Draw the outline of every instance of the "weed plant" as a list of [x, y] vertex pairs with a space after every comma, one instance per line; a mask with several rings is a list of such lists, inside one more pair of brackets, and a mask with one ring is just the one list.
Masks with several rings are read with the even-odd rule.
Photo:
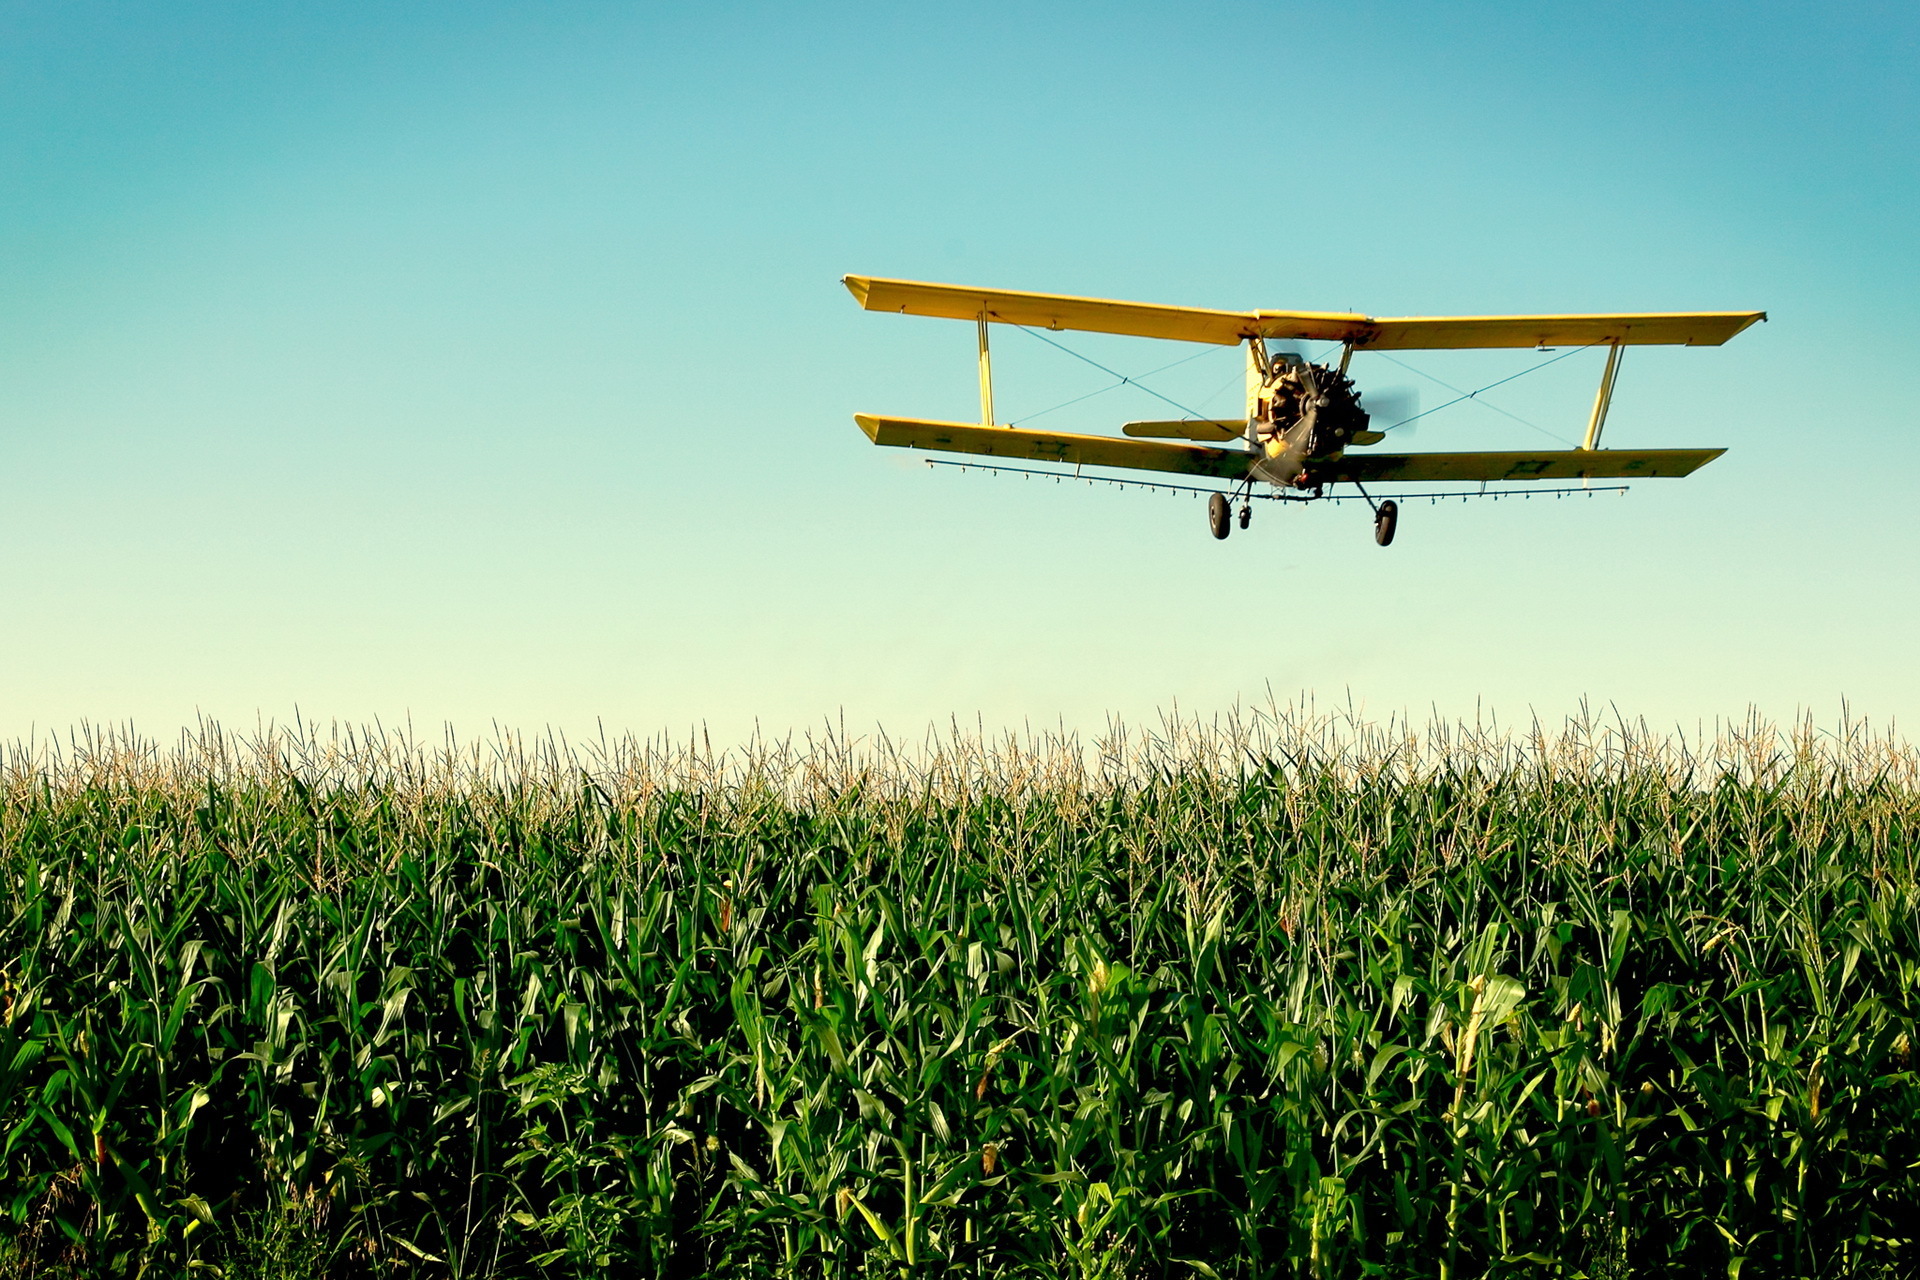
[[910, 750], [837, 736], [716, 753], [703, 744], [514, 742], [464, 749], [348, 732], [197, 733], [169, 749], [116, 733], [13, 748], [0, 762], [5, 945], [0, 945], [0, 1254], [15, 1275], [820, 1276], [1910, 1276], [1920, 1269], [1920, 1098], [1912, 1065], [1920, 964], [1915, 868], [1920, 760], [1896, 738], [1751, 724], [1693, 741], [1584, 718], [1549, 732], [1368, 725], [1296, 709], [1078, 741], [946, 735]]

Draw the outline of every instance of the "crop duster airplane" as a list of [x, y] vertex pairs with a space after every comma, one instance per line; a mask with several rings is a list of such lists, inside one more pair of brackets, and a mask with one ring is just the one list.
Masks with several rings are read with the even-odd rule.
[[[1213, 537], [1225, 539], [1231, 528], [1230, 492], [1240, 497], [1239, 525], [1249, 525], [1254, 484], [1264, 483], [1299, 501], [1322, 497], [1328, 485], [1351, 483], [1374, 511], [1376, 542], [1385, 547], [1393, 538], [1399, 509], [1390, 497], [1375, 502], [1365, 484], [1578, 480], [1686, 476], [1721, 454], [1723, 449], [1602, 450], [1599, 445], [1625, 346], [1663, 344], [1718, 346], [1760, 319], [1765, 312], [1381, 318], [1351, 314], [1275, 311], [1221, 311], [848, 275], [842, 282], [867, 310], [975, 321], [977, 325], [982, 418], [979, 424], [857, 414], [856, 423], [875, 444], [1022, 460], [1179, 474], [1235, 482], [1232, 491], [1209, 490], [1208, 517]], [[1586, 347], [1606, 345], [1607, 359], [1582, 445], [1572, 451], [1352, 453], [1383, 441], [1346, 370], [1354, 352], [1431, 349]], [[1074, 330], [1246, 347], [1246, 411], [1244, 419], [1129, 422], [1122, 438], [1024, 429], [994, 424], [987, 327], [995, 322], [1052, 331]], [[1340, 342], [1338, 364], [1321, 364], [1267, 347], [1268, 340]]]

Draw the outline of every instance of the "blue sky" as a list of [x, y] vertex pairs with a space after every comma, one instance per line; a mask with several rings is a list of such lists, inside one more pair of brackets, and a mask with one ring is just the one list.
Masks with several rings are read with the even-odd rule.
[[[933, 721], [1079, 726], [1307, 695], [1367, 711], [1559, 717], [1584, 700], [1686, 727], [1746, 712], [1920, 718], [1913, 348], [1920, 334], [1919, 12], [1907, 5], [711, 6], [340, 4], [282, 7], [172, 2], [0, 7], [0, 610], [0, 736], [114, 721], [164, 735], [205, 715], [240, 728], [276, 718], [649, 733], [705, 724], [718, 740], [844, 719], [909, 735]], [[956, 473], [866, 444], [854, 411], [969, 418], [978, 412], [969, 326], [862, 313], [836, 281], [847, 271], [1207, 306], [1405, 314], [1766, 308], [1772, 319], [1721, 349], [1634, 349], [1625, 361], [1607, 443], [1732, 448], [1698, 476], [1598, 498], [1410, 506], [1385, 552], [1356, 508], [1266, 509], [1224, 545], [1207, 538], [1200, 501]], [[1585, 352], [1491, 395], [1533, 427], [1469, 405], [1425, 419], [1413, 447], [1533, 447], [1581, 431], [1601, 357]], [[998, 409], [1016, 421], [1111, 381], [1065, 354], [1008, 330], [996, 335]], [[1362, 388], [1480, 386], [1546, 357], [1497, 352], [1355, 358]], [[1184, 404], [1237, 413], [1238, 354], [1218, 349], [1152, 383]], [[1035, 425], [1104, 432], [1165, 405], [1125, 388], [1056, 411]], [[1132, 375], [1199, 348], [1067, 334], [1073, 349]]]

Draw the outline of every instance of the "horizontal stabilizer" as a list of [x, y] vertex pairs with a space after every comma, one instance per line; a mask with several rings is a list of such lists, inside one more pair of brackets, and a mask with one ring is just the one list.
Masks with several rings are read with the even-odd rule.
[[1251, 462], [1248, 453], [1185, 444], [1039, 431], [1005, 427], [856, 414], [856, 422], [874, 444], [1065, 464], [1136, 469], [1229, 479], [1242, 478]]
[[1056, 330], [1076, 330], [1228, 345], [1255, 338], [1350, 342], [1358, 349], [1388, 350], [1562, 347], [1613, 343], [1630, 344], [1720, 345], [1765, 316], [1764, 312], [1640, 313], [1562, 315], [1380, 318], [1348, 313], [1215, 310], [848, 275], [842, 281], [866, 310], [968, 320], [983, 316], [989, 321]]
[[1722, 454], [1724, 449], [1620, 450], [1602, 449], [1523, 453], [1491, 452], [1346, 455], [1330, 463], [1313, 464], [1311, 470], [1315, 479], [1328, 483], [1353, 482], [1504, 481], [1684, 477]]
[[1165, 438], [1220, 442], [1240, 438], [1245, 435], [1247, 424], [1245, 420], [1201, 420], [1188, 419], [1171, 421], [1143, 421], [1125, 423], [1122, 429], [1130, 437]]

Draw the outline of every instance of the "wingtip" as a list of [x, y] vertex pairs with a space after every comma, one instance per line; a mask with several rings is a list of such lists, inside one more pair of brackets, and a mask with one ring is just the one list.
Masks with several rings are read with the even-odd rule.
[[878, 443], [877, 439], [880, 428], [880, 421], [874, 416], [862, 414], [855, 414], [854, 419], [857, 425], [871, 441]]
[[864, 309], [866, 305], [872, 278], [849, 274], [841, 277], [841, 282], [849, 291]]

